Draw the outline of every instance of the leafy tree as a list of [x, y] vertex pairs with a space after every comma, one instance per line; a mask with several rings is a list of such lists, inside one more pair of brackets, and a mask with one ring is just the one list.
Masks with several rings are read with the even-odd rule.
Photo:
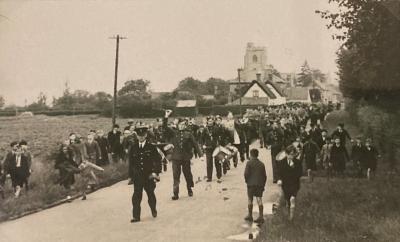
[[307, 61], [305, 61], [301, 67], [301, 72], [299, 73], [298, 84], [304, 87], [307, 87], [311, 85], [313, 80], [312, 77], [312, 72], [309, 66]]
[[118, 95], [120, 96], [127, 95], [140, 99], [150, 99], [151, 95], [149, 93], [148, 89], [150, 82], [151, 81], [140, 79], [136, 80], [130, 80], [126, 82], [125, 83], [123, 87], [118, 91]]
[[336, 3], [339, 7], [339, 11], [335, 12], [325, 11], [316, 11], [323, 18], [329, 21], [326, 27], [338, 30], [332, 38], [342, 41], [343, 45], [338, 54], [338, 62], [340, 82], [340, 87], [344, 95], [354, 98], [378, 101], [384, 99], [392, 101], [400, 99], [400, 30], [400, 1], [394, 0], [381, 0], [377, 1], [355, 0], [330, 0], [331, 3]]
[[93, 104], [94, 107], [100, 109], [104, 108], [111, 107], [112, 103], [112, 97], [110, 94], [103, 92], [96, 92], [96, 93], [91, 96], [91, 97]]
[[323, 83], [326, 82], [326, 75], [323, 73], [318, 69], [313, 69], [311, 70], [312, 74], [312, 78], [313, 80], [317, 80]]
[[37, 101], [32, 103], [33, 104], [28, 105], [27, 110], [32, 111], [46, 110], [48, 109], [47, 102], [47, 96], [42, 92], [41, 91], [37, 98]]
[[178, 90], [183, 91], [197, 91], [201, 89], [202, 87], [203, 86], [201, 81], [192, 77], [188, 77], [184, 79], [179, 83], [179, 84], [177, 88]]

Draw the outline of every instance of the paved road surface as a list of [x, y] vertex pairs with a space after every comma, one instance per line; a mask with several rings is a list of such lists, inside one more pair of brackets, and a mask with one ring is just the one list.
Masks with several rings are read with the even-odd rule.
[[[12, 221], [0, 223], [0, 240], [10, 242], [42, 242], [71, 241], [75, 242], [130, 241], [227, 241], [247, 237], [249, 229], [254, 231], [254, 227], [246, 229], [243, 219], [247, 211], [247, 195], [243, 175], [245, 163], [240, 163], [237, 168], [232, 168], [224, 178], [221, 184], [214, 182], [208, 183], [203, 180], [206, 173], [205, 162], [194, 160], [192, 170], [196, 184], [194, 188], [194, 197], [190, 198], [187, 195], [183, 174], [181, 178], [181, 192], [179, 201], [171, 201], [172, 187], [171, 165], [168, 172], [161, 175], [161, 182], [157, 184], [156, 193], [157, 199], [158, 215], [156, 219], [152, 218], [145, 194], [143, 197], [141, 223], [130, 224], [131, 214], [131, 199], [133, 187], [127, 185], [127, 181], [120, 182], [110, 187], [102, 189], [89, 195], [86, 201], [76, 200], [72, 202]], [[278, 188], [272, 184], [272, 178], [270, 152], [263, 148], [260, 154], [261, 161], [266, 162], [268, 181], [265, 195], [265, 201], [275, 199]], [[264, 213], [271, 213], [268, 202]], [[255, 214], [259, 209], [255, 206]], [[259, 147], [255, 143], [252, 147]], [[202, 180], [197, 182], [198, 178]]]

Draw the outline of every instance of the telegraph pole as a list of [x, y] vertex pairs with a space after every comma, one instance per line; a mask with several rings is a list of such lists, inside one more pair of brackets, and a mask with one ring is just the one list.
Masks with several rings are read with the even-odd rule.
[[123, 39], [126, 39], [126, 37], [122, 37], [118, 35], [115, 37], [110, 37], [110, 39], [116, 39], [116, 51], [115, 66], [114, 85], [114, 95], [113, 100], [112, 119], [112, 128], [113, 128], [116, 122], [116, 116], [117, 98], [117, 86], [118, 68], [119, 50], [119, 41]]

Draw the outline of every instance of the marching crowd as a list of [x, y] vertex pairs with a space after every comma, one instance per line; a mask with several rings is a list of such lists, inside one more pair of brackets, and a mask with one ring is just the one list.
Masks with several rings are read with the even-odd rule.
[[[343, 177], [347, 162], [351, 161], [357, 175], [371, 178], [376, 170], [379, 155], [370, 138], [365, 139], [364, 143], [360, 136], [353, 141], [341, 122], [331, 134], [320, 125], [329, 112], [325, 105], [288, 104], [274, 107], [260, 108], [256, 110], [248, 110], [245, 115], [235, 118], [230, 112], [225, 119], [219, 115], [206, 117], [200, 125], [192, 118], [176, 118], [170, 122], [171, 110], [166, 110], [165, 116], [150, 124], [130, 120], [122, 132], [117, 123], [107, 135], [101, 130], [91, 130], [85, 139], [74, 133], [70, 134], [69, 139], [61, 146], [55, 162], [55, 167], [59, 172], [58, 183], [69, 190], [74, 186], [76, 174], [81, 175], [85, 183], [82, 199], [86, 199], [86, 189], [92, 189], [97, 183], [96, 173], [104, 171], [103, 167], [112, 162], [127, 162], [130, 184], [134, 184], [134, 192], [132, 197], [133, 215], [131, 222], [139, 222], [143, 189], [147, 194], [153, 217], [157, 217], [155, 189], [161, 173], [167, 171], [167, 163], [172, 163], [173, 186], [172, 191], [172, 200], [178, 200], [180, 195], [179, 185], [182, 172], [185, 179], [188, 196], [193, 196], [194, 183], [191, 168], [192, 157], [206, 159], [207, 182], [212, 182], [215, 174], [216, 181], [221, 184], [223, 175], [247, 159], [244, 177], [248, 188], [248, 215], [245, 219], [252, 222], [253, 197], [256, 197], [261, 215], [254, 222], [263, 223], [262, 196], [267, 178], [264, 165], [258, 158], [259, 149], [249, 149], [251, 143], [258, 139], [260, 143], [260, 149], [269, 149], [272, 157], [273, 181], [282, 187], [289, 213], [289, 219], [293, 218], [297, 192], [300, 188], [300, 178], [303, 174], [303, 167], [311, 183], [318, 168], [324, 170], [328, 179], [334, 176]], [[32, 158], [28, 150], [26, 141], [11, 142], [11, 150], [3, 159], [0, 176], [0, 192], [2, 192], [6, 175], [10, 175], [16, 198], [20, 195], [21, 189], [24, 185], [28, 190], [28, 181], [31, 171]], [[347, 140], [351, 140], [352, 148], [349, 153], [346, 145]]]

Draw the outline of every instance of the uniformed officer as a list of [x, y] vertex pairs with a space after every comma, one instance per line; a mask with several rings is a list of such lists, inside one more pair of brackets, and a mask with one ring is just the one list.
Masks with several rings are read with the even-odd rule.
[[154, 191], [156, 187], [156, 181], [159, 181], [159, 174], [161, 171], [161, 157], [154, 145], [147, 141], [147, 137], [148, 127], [144, 125], [134, 128], [137, 134], [138, 142], [132, 145], [129, 154], [129, 177], [133, 180], [134, 188], [134, 192], [132, 197], [133, 215], [132, 223], [140, 221], [141, 206], [140, 206], [143, 190], [145, 190], [148, 197], [148, 201], [153, 217], [157, 217], [156, 202], [156, 197]]
[[172, 200], [179, 200], [179, 190], [180, 176], [182, 171], [186, 181], [188, 193], [189, 197], [193, 196], [192, 188], [194, 187], [193, 176], [191, 172], [191, 160], [193, 156], [193, 150], [194, 148], [200, 157], [203, 156], [202, 152], [193, 136], [190, 131], [187, 130], [186, 124], [186, 120], [182, 119], [178, 119], [178, 129], [173, 129], [168, 127], [168, 118], [172, 112], [171, 110], [167, 110], [163, 122], [163, 126], [165, 131], [167, 135], [165, 136], [169, 143], [171, 143], [174, 147], [171, 157], [173, 173], [173, 195]]
[[207, 177], [207, 182], [211, 182], [212, 180], [213, 167], [214, 161], [213, 152], [215, 149], [217, 145], [216, 135], [214, 129], [214, 119], [211, 117], [207, 117], [207, 124], [202, 133], [200, 137], [200, 140], [203, 145], [203, 149], [205, 153], [206, 157]]

